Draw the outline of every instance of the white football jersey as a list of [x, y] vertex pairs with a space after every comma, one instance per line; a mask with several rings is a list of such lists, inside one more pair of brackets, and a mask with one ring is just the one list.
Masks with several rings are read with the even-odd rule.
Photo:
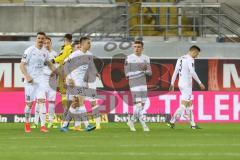
[[197, 75], [195, 71], [194, 62], [194, 58], [193, 58], [188, 54], [179, 58], [177, 61], [174, 72], [172, 77], [171, 84], [173, 86], [176, 79], [178, 73], [179, 75], [179, 80], [178, 85], [181, 86], [185, 86], [192, 87], [192, 78], [193, 78], [200, 84], [201, 82]]
[[[65, 64], [68, 61], [69, 64], [72, 65], [71, 68], [74, 67], [74, 70], [70, 71], [69, 70], [70, 74], [66, 77], [75, 80], [73, 81], [83, 80], [88, 69], [89, 65], [92, 61], [92, 53], [88, 51], [85, 53], [79, 50], [75, 51], [65, 60]], [[70, 63], [73, 62], [72, 64]]]
[[[48, 53], [48, 56], [50, 61], [59, 55], [58, 54], [57, 52], [53, 50], [49, 51], [47, 49]], [[46, 65], [45, 65], [43, 70], [44, 74], [44, 75], [49, 76], [50, 76], [52, 72], [48, 66]], [[55, 66], [56, 68], [56, 65]]]
[[23, 58], [22, 56], [21, 62], [24, 62], [26, 67], [27, 72], [30, 76], [30, 77], [34, 79], [38, 77], [43, 75], [43, 71], [44, 65], [46, 61], [49, 61], [48, 55], [48, 51], [44, 48], [39, 49], [35, 47], [35, 45], [31, 46], [24, 51]]
[[[137, 54], [132, 54], [126, 57], [128, 58], [125, 61], [125, 73], [126, 77], [128, 77], [130, 79], [137, 78], [143, 76], [145, 76], [145, 74], [150, 75], [152, 74], [150, 63], [150, 58], [147, 56], [143, 54], [140, 56], [135, 55]], [[147, 69], [144, 73], [144, 71], [142, 71], [141, 67], [145, 66], [143, 65], [147, 65]]]

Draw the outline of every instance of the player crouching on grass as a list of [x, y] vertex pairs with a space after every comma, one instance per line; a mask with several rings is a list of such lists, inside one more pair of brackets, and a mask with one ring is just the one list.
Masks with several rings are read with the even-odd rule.
[[198, 83], [201, 89], [201, 90], [205, 90], [205, 87], [200, 80], [195, 71], [194, 64], [194, 59], [197, 58], [201, 50], [198, 46], [191, 46], [189, 50], [188, 54], [185, 55], [181, 57], [177, 60], [176, 66], [172, 77], [171, 84], [169, 89], [170, 91], [174, 91], [174, 83], [178, 74], [179, 74], [179, 79], [178, 86], [181, 93], [181, 98], [182, 98], [180, 106], [176, 111], [173, 116], [169, 123], [167, 125], [172, 128], [175, 128], [175, 124], [176, 120], [180, 118], [186, 109], [186, 112], [189, 119], [191, 126], [192, 129], [200, 129], [200, 127], [196, 125], [195, 121], [194, 120], [193, 108], [192, 99], [192, 77]]

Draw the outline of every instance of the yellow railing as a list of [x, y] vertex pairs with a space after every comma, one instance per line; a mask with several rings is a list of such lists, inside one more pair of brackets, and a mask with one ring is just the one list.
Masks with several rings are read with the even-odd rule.
[[[132, 36], [142, 35], [143, 36], [163, 36], [167, 34], [169, 36], [177, 36], [178, 34], [178, 27], [177, 29], [178, 21], [178, 15], [177, 8], [175, 7], [153, 7], [143, 8], [141, 5], [141, 0], [135, 0], [129, 1], [129, 9], [128, 7], [129, 19], [128, 23], [129, 25], [129, 35]], [[182, 32], [181, 35], [184, 36], [191, 36], [197, 33], [192, 30], [192, 28], [182, 28]], [[182, 16], [181, 20], [181, 24], [184, 25], [189, 25], [189, 23], [186, 17]], [[151, 2], [162, 2], [160, 3], [169, 2], [173, 2], [176, 0], [151, 0]], [[124, 0], [118, 0], [118, 2], [127, 2]], [[168, 30], [166, 30], [166, 25], [168, 25]], [[142, 30], [141, 31], [140, 26], [142, 26]], [[142, 14], [142, 20], [141, 17], [141, 12]], [[177, 27], [172, 27], [175, 26]]]

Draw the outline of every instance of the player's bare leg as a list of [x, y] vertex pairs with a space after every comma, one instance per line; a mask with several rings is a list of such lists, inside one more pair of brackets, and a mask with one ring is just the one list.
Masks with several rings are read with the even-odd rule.
[[40, 116], [41, 124], [40, 132], [48, 132], [47, 128], [45, 127], [46, 119], [46, 110], [45, 99], [38, 99], [37, 102], [39, 106], [39, 112]]
[[134, 124], [134, 123], [136, 119], [136, 114], [135, 116], [133, 112], [133, 115], [129, 115], [128, 118], [127, 126], [128, 125], [130, 129], [130, 131], [134, 131], [132, 132], [136, 131]]
[[34, 122], [33, 126], [32, 124], [31, 127], [32, 128], [38, 128], [39, 118], [40, 118], [39, 115], [39, 107], [37, 103], [36, 102], [35, 109]]
[[48, 128], [56, 128], [58, 127], [53, 124], [55, 112], [55, 101], [48, 101], [48, 118], [49, 116], [48, 124]]
[[31, 102], [26, 102], [25, 111], [24, 109], [25, 115], [25, 121], [26, 119], [25, 124], [25, 132], [27, 133], [31, 132], [30, 125], [31, 110], [32, 106], [33, 103]]
[[129, 123], [127, 123], [130, 129], [130, 131], [134, 131], [132, 132], [136, 131], [135, 126], [134, 125], [135, 121], [139, 119], [139, 112], [141, 108], [141, 102], [134, 102], [134, 106], [133, 113], [132, 115], [129, 115], [128, 122]]
[[95, 100], [91, 102], [93, 118], [95, 119], [96, 127], [96, 129], [101, 129], [101, 124], [100, 126], [101, 121], [100, 112], [99, 111], [99, 107], [97, 105], [97, 101]]
[[68, 130], [68, 128], [69, 124], [73, 117], [72, 115], [73, 115], [69, 110], [70, 108], [74, 108], [74, 109], [78, 107], [79, 105], [79, 101], [77, 97], [78, 96], [73, 96], [71, 101], [67, 101], [68, 103], [68, 108], [69, 109], [65, 108], [66, 115], [63, 119], [62, 125], [61, 127], [61, 131], [63, 132], [67, 132]]
[[94, 130], [96, 127], [89, 124], [87, 116], [87, 111], [84, 105], [84, 97], [79, 95], [78, 97], [79, 103], [79, 109], [81, 113], [81, 118], [85, 126], [85, 130], [88, 131]]
[[150, 131], [150, 130], [146, 124], [144, 114], [144, 109], [145, 103], [140, 103], [138, 109], [138, 116], [140, 117], [138, 117], [143, 129], [143, 131], [147, 132]]
[[166, 125], [170, 126], [168, 127], [175, 128], [175, 123], [181, 116], [185, 110], [186, 106], [188, 103], [187, 101], [183, 100], [182, 99], [180, 106], [175, 112], [173, 116], [170, 121], [171, 122]]
[[189, 119], [189, 121], [191, 125], [191, 129], [202, 129], [197, 125], [196, 124], [194, 120], [193, 107], [192, 101], [189, 101], [187, 107], [186, 108], [186, 112]]

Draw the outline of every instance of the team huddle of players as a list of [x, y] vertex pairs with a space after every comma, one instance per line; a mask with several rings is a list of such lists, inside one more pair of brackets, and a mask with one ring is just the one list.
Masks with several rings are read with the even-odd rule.
[[[72, 43], [72, 37], [69, 33], [64, 36], [64, 44], [59, 54], [52, 50], [52, 45], [51, 38], [47, 37], [44, 32], [38, 32], [35, 44], [26, 49], [21, 60], [20, 67], [25, 79], [24, 84], [26, 105], [24, 110], [26, 122], [25, 125], [25, 133], [31, 132], [31, 128], [37, 128], [40, 119], [40, 132], [48, 132], [48, 128], [56, 128], [53, 122], [55, 111], [56, 90], [58, 86], [61, 96], [62, 104], [64, 108], [63, 119], [60, 130], [66, 133], [69, 129], [70, 120], [74, 120], [74, 125], [73, 129], [77, 131], [82, 131], [81, 122], [83, 122], [86, 131], [90, 131], [101, 128], [100, 123], [100, 115], [97, 103], [96, 81], [96, 77], [100, 77], [94, 63], [94, 55], [90, 52], [91, 44], [89, 37], [81, 37], [79, 41]], [[152, 75], [150, 62], [150, 58], [142, 53], [144, 45], [142, 41], [135, 41], [133, 44], [133, 54], [126, 57], [125, 64], [125, 74], [129, 82], [130, 89], [132, 96], [134, 107], [133, 114], [129, 115], [127, 123], [131, 131], [136, 131], [134, 124], [138, 119], [144, 131], [150, 131], [145, 121], [144, 115], [146, 111], [144, 108], [147, 97], [147, 84], [146, 77]], [[177, 75], [179, 75], [179, 80], [178, 85], [181, 92], [182, 98], [180, 106], [177, 110], [168, 124], [169, 127], [174, 128], [176, 120], [186, 113], [191, 125], [191, 129], [200, 129], [194, 122], [193, 105], [191, 100], [192, 90], [192, 77], [196, 80], [202, 90], [206, 89], [199, 79], [194, 68], [194, 60], [199, 54], [200, 48], [196, 46], [192, 46], [187, 54], [179, 58], [177, 62], [170, 86], [170, 90], [174, 90], [174, 85]], [[92, 113], [97, 126], [89, 124], [88, 117], [88, 113], [84, 104], [86, 97], [91, 101], [92, 109]], [[35, 110], [34, 124], [30, 127], [30, 120], [31, 110], [34, 101], [36, 101]], [[46, 99], [48, 102], [48, 124], [46, 128]]]

